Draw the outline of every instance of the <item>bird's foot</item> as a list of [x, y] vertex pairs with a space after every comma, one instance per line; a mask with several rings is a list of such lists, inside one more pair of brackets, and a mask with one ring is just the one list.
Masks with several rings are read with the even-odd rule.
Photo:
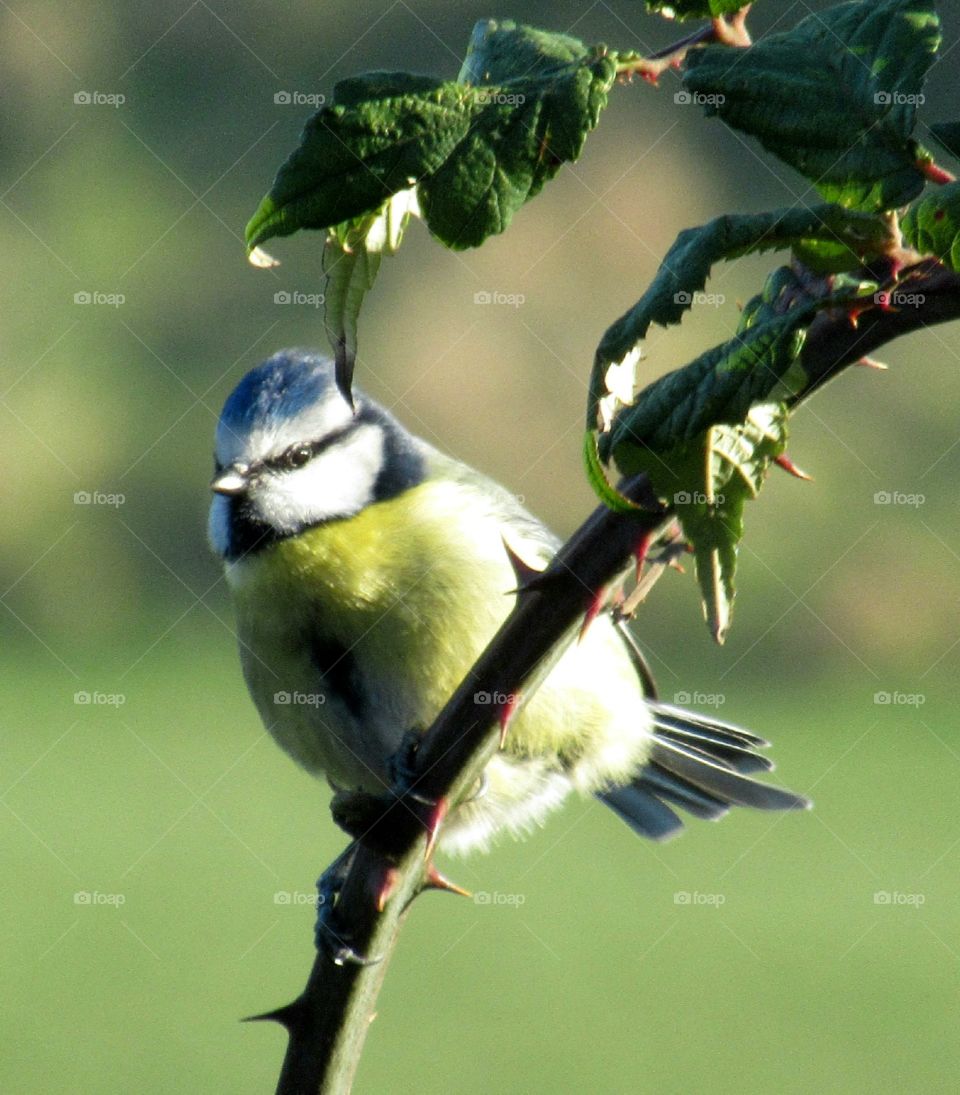
[[356, 845], [352, 844], [330, 865], [317, 882], [318, 897], [315, 930], [315, 943], [317, 950], [326, 954], [334, 964], [340, 966], [351, 964], [366, 966], [378, 963], [383, 957], [365, 955], [353, 946], [352, 934], [344, 924], [338, 913], [339, 897], [354, 860]]

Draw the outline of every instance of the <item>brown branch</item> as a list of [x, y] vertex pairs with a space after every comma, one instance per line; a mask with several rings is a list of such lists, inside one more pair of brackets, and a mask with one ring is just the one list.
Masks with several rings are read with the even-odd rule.
[[833, 310], [820, 314], [809, 329], [800, 361], [811, 383], [804, 393], [804, 398], [821, 388], [848, 366], [857, 364], [878, 348], [902, 336], [960, 318], [960, 276], [932, 259], [926, 259], [901, 272], [894, 289], [885, 292], [889, 303], [872, 307], [852, 321], [848, 312]]
[[617, 75], [629, 82], [635, 74], [655, 86], [659, 78], [666, 70], [680, 68], [689, 51], [713, 43], [717, 43], [735, 48], [747, 48], [753, 43], [746, 26], [746, 18], [752, 5], [748, 3], [728, 18], [720, 15], [692, 33], [646, 57], [632, 56], [623, 59], [617, 68]]
[[386, 805], [380, 804], [381, 815], [357, 837], [353, 862], [334, 910], [338, 924], [349, 925], [349, 946], [358, 953], [380, 959], [369, 965], [338, 961], [322, 949], [318, 951], [305, 990], [294, 1003], [262, 1017], [280, 1021], [289, 1031], [289, 1043], [278, 1087], [279, 1093], [348, 1093], [377, 997], [405, 910], [416, 895], [431, 884], [426, 859], [428, 832], [437, 815], [429, 802], [454, 803], [467, 796], [500, 741], [497, 708], [475, 703], [476, 691], [507, 696], [532, 691], [550, 655], [571, 638], [598, 593], [625, 570], [639, 544], [654, 536], [669, 519], [666, 510], [651, 496], [643, 476], [623, 488], [626, 495], [649, 508], [623, 516], [600, 506], [557, 554], [550, 566], [517, 597], [514, 608], [495, 637], [423, 738], [416, 755], [417, 776]]

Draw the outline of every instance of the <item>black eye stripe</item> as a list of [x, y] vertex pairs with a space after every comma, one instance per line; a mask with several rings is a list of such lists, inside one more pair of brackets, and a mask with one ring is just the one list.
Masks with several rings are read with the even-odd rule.
[[310, 442], [293, 445], [276, 457], [263, 461], [261, 466], [276, 471], [292, 470], [304, 466], [312, 459], [342, 439], [355, 428], [355, 423], [351, 422], [321, 439]]

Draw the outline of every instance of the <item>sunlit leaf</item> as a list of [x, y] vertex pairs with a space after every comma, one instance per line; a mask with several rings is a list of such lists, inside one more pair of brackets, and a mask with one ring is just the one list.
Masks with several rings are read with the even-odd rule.
[[653, 323], [664, 326], [679, 322], [685, 311], [694, 306], [715, 262], [757, 252], [818, 240], [834, 246], [855, 259], [884, 247], [890, 240], [890, 228], [881, 218], [844, 209], [835, 205], [822, 205], [809, 209], [790, 209], [752, 215], [732, 215], [720, 217], [703, 226], [682, 231], [665, 257], [651, 285], [636, 304], [606, 331], [596, 352], [588, 408], [588, 428], [597, 426], [599, 405], [608, 395], [606, 379], [610, 363], [619, 361], [635, 349]]
[[875, 0], [843, 4], [811, 15], [791, 30], [762, 39], [744, 51], [711, 46], [688, 55], [685, 87], [704, 102], [708, 114], [717, 114], [728, 124], [757, 138], [765, 148], [806, 176], [827, 199], [854, 209], [886, 210], [908, 203], [924, 186], [913, 133], [924, 80], [941, 40], [934, 0]]
[[923, 254], [933, 256], [956, 272], [960, 272], [960, 181], [932, 189], [909, 209], [901, 224], [905, 242]]

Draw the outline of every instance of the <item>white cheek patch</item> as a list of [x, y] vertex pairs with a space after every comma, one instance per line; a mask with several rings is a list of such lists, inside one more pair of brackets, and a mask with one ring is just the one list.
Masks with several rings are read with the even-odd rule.
[[307, 439], [322, 438], [345, 427], [353, 417], [353, 411], [335, 388], [328, 396], [308, 406], [289, 419], [273, 417], [263, 425], [249, 432], [241, 427], [234, 428], [222, 419], [217, 427], [216, 440], [217, 458], [222, 466], [278, 455], [290, 447]]
[[252, 501], [262, 520], [279, 531], [291, 534], [305, 527], [328, 519], [353, 515], [374, 500], [374, 487], [383, 465], [384, 445], [382, 430], [378, 425], [362, 425], [297, 470], [268, 474], [253, 492]]

